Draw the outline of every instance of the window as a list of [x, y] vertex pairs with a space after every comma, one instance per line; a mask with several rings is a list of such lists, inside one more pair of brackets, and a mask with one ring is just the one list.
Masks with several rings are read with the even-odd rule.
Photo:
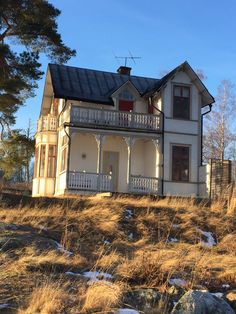
[[43, 177], [44, 175], [45, 167], [45, 163], [46, 149], [46, 145], [41, 145], [40, 154], [40, 162], [39, 173], [39, 177]]
[[39, 154], [39, 147], [37, 147], [35, 153], [35, 157], [34, 172], [34, 178], [38, 176], [38, 168]]
[[189, 147], [185, 146], [172, 146], [172, 180], [175, 181], [189, 181]]
[[119, 110], [122, 111], [133, 111], [134, 98], [132, 94], [127, 90], [123, 90], [119, 95]]
[[64, 149], [63, 147], [61, 158], [61, 166], [60, 168], [61, 172], [66, 170], [66, 166], [67, 154], [67, 147], [65, 147]]
[[55, 177], [56, 163], [56, 145], [49, 145], [48, 156], [48, 172], [47, 176], [52, 178]]
[[190, 88], [191, 87], [187, 86], [174, 85], [173, 96], [173, 118], [177, 118], [189, 120], [190, 118]]

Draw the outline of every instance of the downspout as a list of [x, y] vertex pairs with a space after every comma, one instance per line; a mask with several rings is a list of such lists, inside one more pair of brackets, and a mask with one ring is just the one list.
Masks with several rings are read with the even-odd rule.
[[[201, 114], [201, 139], [200, 137], [201, 145], [201, 167], [203, 163], [203, 121], [204, 115], [205, 115], [211, 112], [212, 108], [212, 104], [207, 105], [209, 106], [209, 110]], [[212, 164], [211, 162], [211, 166], [210, 181], [210, 198], [211, 196], [211, 184], [212, 168]], [[199, 177], [199, 170], [198, 172], [198, 179]], [[199, 185], [198, 186], [198, 190], [200, 190], [199, 189]], [[198, 196], [200, 192], [198, 191]], [[199, 182], [199, 179], [198, 180]]]
[[201, 165], [202, 167], [203, 159], [203, 116], [211, 112], [212, 108], [212, 104], [207, 105], [209, 106], [209, 110], [206, 112], [201, 114]]
[[161, 186], [162, 196], [164, 196], [164, 131], [165, 115], [163, 111], [162, 111], [152, 103], [152, 98], [150, 97], [148, 98], [149, 102], [149, 106], [150, 105], [158, 111], [162, 116], [162, 133], [161, 131], [162, 139], [161, 151], [162, 155], [162, 175]]

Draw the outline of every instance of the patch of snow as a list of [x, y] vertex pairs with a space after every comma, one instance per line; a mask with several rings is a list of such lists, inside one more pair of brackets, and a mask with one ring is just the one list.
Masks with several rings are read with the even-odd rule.
[[38, 225], [39, 230], [38, 233], [41, 233], [43, 231], [47, 231], [48, 230], [45, 226], [41, 225]]
[[0, 309], [3, 309], [8, 307], [9, 306], [6, 302], [5, 304], [0, 304]]
[[223, 293], [219, 292], [214, 292], [216, 293], [212, 293], [210, 294], [219, 298], [222, 298], [223, 297]]
[[93, 284], [95, 282], [103, 280], [103, 281], [108, 280], [110, 280], [114, 277], [111, 274], [99, 271], [87, 271], [89, 272], [85, 272], [81, 275], [83, 276], [90, 279], [88, 282], [88, 284]]
[[222, 288], [228, 289], [229, 287], [230, 289], [230, 285], [228, 284], [222, 284]]
[[186, 286], [187, 282], [184, 280], [180, 278], [171, 278], [173, 279], [169, 279], [169, 281], [168, 281], [170, 285], [175, 285], [181, 287], [182, 287]]
[[168, 242], [174, 243], [178, 242], [178, 239], [176, 238], [169, 238]]
[[65, 272], [66, 275], [77, 276], [81, 276], [81, 274], [80, 273], [76, 273], [69, 271]]
[[128, 240], [132, 240], [133, 238], [133, 233], [132, 232], [128, 234]]
[[106, 245], [110, 244], [110, 241], [106, 240], [105, 240], [102, 242]]
[[118, 314], [141, 314], [137, 311], [132, 309], [124, 308], [125, 309], [120, 309], [115, 313]]
[[180, 226], [178, 224], [174, 224], [171, 226], [175, 229], [176, 229]]
[[65, 249], [64, 248], [59, 242], [55, 241], [54, 241], [57, 247], [58, 251], [61, 251], [59, 252], [63, 253], [69, 257], [69, 256], [73, 255], [73, 253]]
[[215, 245], [216, 245], [216, 243], [212, 233], [210, 232], [202, 231], [202, 230], [197, 228], [197, 231], [203, 235], [204, 235], [204, 236], [206, 239], [206, 241], [201, 241], [201, 244], [206, 247], [211, 247]]
[[128, 219], [133, 217], [133, 213], [131, 209], [126, 209], [125, 212], [125, 218], [127, 218]]

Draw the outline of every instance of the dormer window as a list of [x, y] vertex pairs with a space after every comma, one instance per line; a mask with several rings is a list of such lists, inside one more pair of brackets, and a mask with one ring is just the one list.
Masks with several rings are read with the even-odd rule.
[[174, 85], [173, 92], [173, 118], [189, 120], [190, 118], [190, 86]]
[[134, 98], [132, 94], [127, 90], [123, 90], [119, 95], [119, 111], [133, 111], [134, 102]]

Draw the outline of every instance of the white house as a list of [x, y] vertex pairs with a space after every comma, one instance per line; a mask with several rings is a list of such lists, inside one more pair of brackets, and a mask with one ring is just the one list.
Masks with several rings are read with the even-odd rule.
[[129, 193], [159, 195], [171, 195], [205, 197], [206, 193], [205, 167], [201, 164], [202, 145], [201, 141], [202, 131], [203, 111], [213, 103], [214, 99], [188, 63], [184, 62], [162, 78], [158, 79], [130, 75], [131, 68], [122, 66], [114, 73], [73, 67], [61, 65], [49, 64], [44, 91], [42, 105], [36, 136], [35, 172], [33, 182], [33, 196], [60, 196], [64, 195], [105, 192]]

